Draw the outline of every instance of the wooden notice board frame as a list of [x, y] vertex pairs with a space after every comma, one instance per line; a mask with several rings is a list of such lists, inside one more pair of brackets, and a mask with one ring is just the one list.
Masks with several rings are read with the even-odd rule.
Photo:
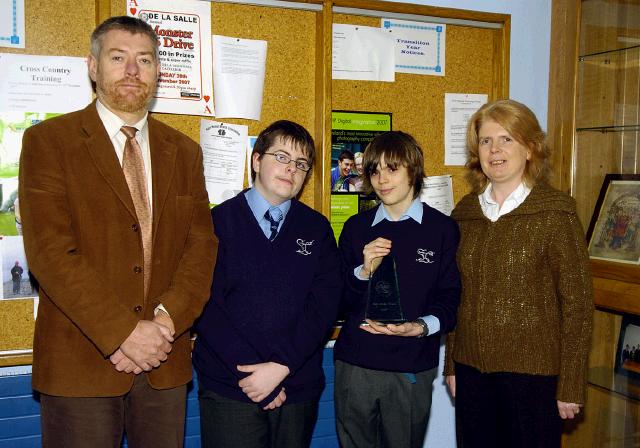
[[[301, 195], [301, 200], [327, 216], [330, 210], [331, 110], [392, 111], [394, 128], [413, 134], [425, 151], [425, 167], [428, 175], [453, 174], [456, 201], [468, 190], [462, 179], [462, 167], [444, 167], [444, 93], [487, 93], [490, 100], [508, 97], [510, 23], [509, 15], [372, 0], [303, 0], [298, 2], [266, 0], [242, 1], [223, 0], [212, 2], [212, 33], [268, 41], [267, 65], [261, 121], [231, 119], [222, 121], [249, 126], [249, 135], [256, 135], [271, 122], [280, 119], [294, 120], [308, 128], [316, 142], [317, 152], [314, 169]], [[395, 83], [332, 80], [331, 63], [332, 23], [345, 23], [379, 26], [381, 17], [447, 24], [446, 77], [397, 74]], [[25, 0], [26, 49], [0, 49], [0, 52], [48, 55], [87, 56], [89, 47], [89, 36], [96, 25], [111, 16], [125, 14], [126, 2], [122, 0]], [[17, 300], [0, 302], [0, 350], [9, 350], [11, 346], [30, 347], [33, 334], [33, 304]], [[156, 118], [178, 129], [198, 141], [200, 117], [180, 115], [155, 114]], [[30, 355], [0, 357], [0, 366], [32, 363]]]

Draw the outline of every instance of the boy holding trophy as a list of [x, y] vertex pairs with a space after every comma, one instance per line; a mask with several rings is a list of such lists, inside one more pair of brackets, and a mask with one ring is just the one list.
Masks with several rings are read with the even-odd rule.
[[364, 154], [364, 188], [375, 192], [382, 203], [377, 207], [354, 216], [346, 222], [340, 237], [339, 248], [347, 271], [343, 307], [346, 312], [346, 320], [335, 347], [336, 372], [335, 383], [336, 421], [341, 444], [344, 448], [369, 446], [422, 447], [430, 412], [432, 386], [439, 360], [440, 335], [451, 331], [455, 325], [461, 287], [456, 261], [459, 233], [455, 221], [420, 201], [418, 197], [422, 188], [424, 169], [422, 149], [410, 135], [396, 130], [378, 135], [369, 145]]

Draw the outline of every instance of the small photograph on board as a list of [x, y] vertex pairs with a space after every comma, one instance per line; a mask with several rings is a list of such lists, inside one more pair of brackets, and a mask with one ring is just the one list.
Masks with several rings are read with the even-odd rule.
[[0, 240], [0, 245], [2, 257], [2, 283], [3, 281], [2, 296], [3, 299], [12, 299], [37, 296], [37, 287], [34, 279], [30, 276], [23, 245], [23, 241], [21, 236], [3, 236]]
[[623, 263], [640, 264], [640, 175], [606, 174], [587, 234], [589, 245], [590, 258]]
[[624, 315], [623, 317], [617, 349], [617, 353], [615, 365], [615, 373], [634, 377], [640, 379], [640, 317], [632, 315]]

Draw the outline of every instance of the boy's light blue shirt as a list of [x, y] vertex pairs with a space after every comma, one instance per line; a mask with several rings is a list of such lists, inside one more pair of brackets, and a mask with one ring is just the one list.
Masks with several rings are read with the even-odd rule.
[[[265, 213], [273, 206], [265, 199], [255, 187], [253, 187], [244, 193], [247, 202], [255, 218], [266, 237], [269, 238], [271, 233], [270, 222], [264, 218]], [[278, 205], [277, 206], [283, 214], [283, 217], [278, 226], [278, 232], [280, 231], [291, 206], [291, 199], [288, 200]]]
[[[397, 221], [402, 221], [410, 218], [415, 220], [416, 222], [421, 223], [423, 215], [423, 206], [421, 201], [417, 198], [412, 201], [412, 202], [408, 208], [401, 216]], [[389, 221], [395, 221], [390, 217], [383, 203], [378, 208], [374, 217], [371, 227], [376, 225], [385, 219]]]

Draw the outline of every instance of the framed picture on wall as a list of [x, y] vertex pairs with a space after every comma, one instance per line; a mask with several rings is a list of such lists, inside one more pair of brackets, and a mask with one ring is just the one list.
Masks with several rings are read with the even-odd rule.
[[617, 349], [615, 365], [614, 369], [615, 373], [629, 376], [640, 379], [640, 316], [631, 315], [625, 314], [623, 317]]
[[640, 175], [632, 174], [607, 174], [603, 183], [588, 230], [587, 235], [589, 253], [591, 258], [609, 261], [632, 264], [640, 264]]

